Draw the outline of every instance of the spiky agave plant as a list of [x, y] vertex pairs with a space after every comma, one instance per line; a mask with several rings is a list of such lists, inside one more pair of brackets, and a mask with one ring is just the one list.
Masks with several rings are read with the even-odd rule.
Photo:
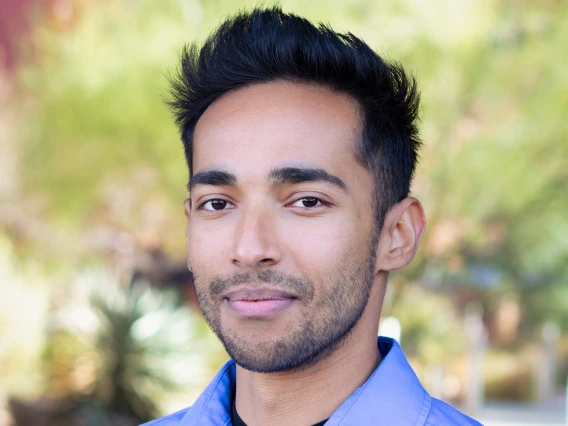
[[83, 385], [83, 400], [88, 402], [90, 417], [96, 416], [101, 423], [103, 417], [107, 425], [137, 424], [159, 416], [159, 406], [165, 403], [168, 396], [182, 390], [186, 391], [203, 386], [211, 372], [223, 358], [220, 346], [207, 328], [201, 317], [179, 303], [177, 293], [152, 289], [143, 283], [133, 286], [122, 285], [116, 275], [104, 270], [92, 270], [82, 273], [76, 282], [75, 291], [79, 296], [73, 297], [56, 312], [57, 329], [64, 330], [84, 342], [90, 349], [84, 357], [96, 359], [91, 365], [97, 365], [90, 383]]

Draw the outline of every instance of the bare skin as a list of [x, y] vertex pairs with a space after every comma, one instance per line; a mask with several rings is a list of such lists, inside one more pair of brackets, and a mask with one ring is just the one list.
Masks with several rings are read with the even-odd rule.
[[[236, 401], [238, 413], [249, 426], [269, 424], [288, 425], [311, 425], [328, 418], [354, 390], [363, 384], [380, 363], [380, 354], [377, 349], [376, 337], [377, 333], [376, 328], [368, 327], [363, 331], [366, 318], [361, 318], [356, 330], [348, 337], [344, 345], [323, 361], [304, 371], [289, 371], [267, 374], [252, 373], [237, 366], [237, 388]], [[376, 316], [376, 311], [367, 310], [365, 314]], [[377, 300], [380, 295], [373, 295], [373, 299]]]
[[[192, 202], [186, 201], [188, 265], [195, 273], [197, 290], [206, 295], [210, 284], [218, 275], [227, 276], [242, 272], [254, 273], [271, 270], [306, 279], [313, 287], [313, 298], [295, 299], [281, 310], [252, 318], [244, 311], [231, 309], [231, 300], [211, 300], [212, 311], [224, 333], [239, 343], [244, 351], [258, 347], [271, 348], [276, 339], [293, 338], [309, 318], [315, 326], [325, 324], [325, 318], [319, 315], [334, 280], [342, 268], [368, 256], [373, 226], [373, 177], [356, 160], [354, 154], [360, 127], [359, 106], [348, 96], [317, 86], [278, 81], [250, 86], [227, 94], [211, 105], [199, 120], [194, 137], [193, 174], [220, 170], [233, 176], [235, 181], [199, 184], [192, 188]], [[311, 425], [329, 417], [354, 390], [365, 382], [381, 361], [376, 339], [382, 303], [389, 271], [402, 268], [410, 262], [416, 251], [425, 226], [423, 210], [417, 199], [407, 197], [389, 210], [377, 245], [369, 299], [360, 318], [335, 351], [308, 367], [265, 373], [256, 372], [237, 366], [236, 408], [247, 425]], [[324, 180], [276, 183], [269, 178], [271, 171], [285, 167], [305, 167], [322, 170], [344, 183], [342, 187]]]

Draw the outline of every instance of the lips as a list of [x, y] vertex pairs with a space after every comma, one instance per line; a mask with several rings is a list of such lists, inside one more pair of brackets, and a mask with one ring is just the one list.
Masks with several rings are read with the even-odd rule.
[[245, 288], [230, 292], [225, 295], [224, 299], [230, 309], [236, 314], [247, 317], [262, 317], [274, 315], [284, 310], [292, 305], [297, 299], [293, 294], [279, 290], [269, 289], [249, 289]]

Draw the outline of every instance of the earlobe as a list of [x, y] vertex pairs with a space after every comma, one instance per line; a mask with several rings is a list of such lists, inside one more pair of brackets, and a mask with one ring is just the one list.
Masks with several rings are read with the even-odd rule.
[[379, 270], [388, 271], [401, 269], [408, 265], [413, 258], [416, 252], [425, 229], [425, 218], [423, 209], [421, 203], [416, 199], [412, 197], [408, 197], [393, 206], [386, 214], [379, 244], [378, 251], [378, 260], [377, 265]]

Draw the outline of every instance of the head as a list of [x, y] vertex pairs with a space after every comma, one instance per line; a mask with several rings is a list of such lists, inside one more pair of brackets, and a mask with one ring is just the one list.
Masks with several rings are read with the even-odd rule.
[[340, 34], [275, 8], [239, 15], [224, 22], [201, 47], [194, 45], [183, 50], [179, 75], [172, 81], [172, 106], [179, 125], [188, 166], [191, 199], [186, 202], [188, 263], [194, 273], [198, 300], [205, 317], [237, 363], [251, 370], [267, 372], [299, 368], [316, 363], [335, 351], [357, 327], [364, 328], [378, 322], [388, 271], [405, 266], [411, 259], [425, 227], [420, 203], [408, 196], [420, 144], [417, 133], [418, 96], [415, 81], [407, 76], [399, 64], [386, 62], [353, 34]]

